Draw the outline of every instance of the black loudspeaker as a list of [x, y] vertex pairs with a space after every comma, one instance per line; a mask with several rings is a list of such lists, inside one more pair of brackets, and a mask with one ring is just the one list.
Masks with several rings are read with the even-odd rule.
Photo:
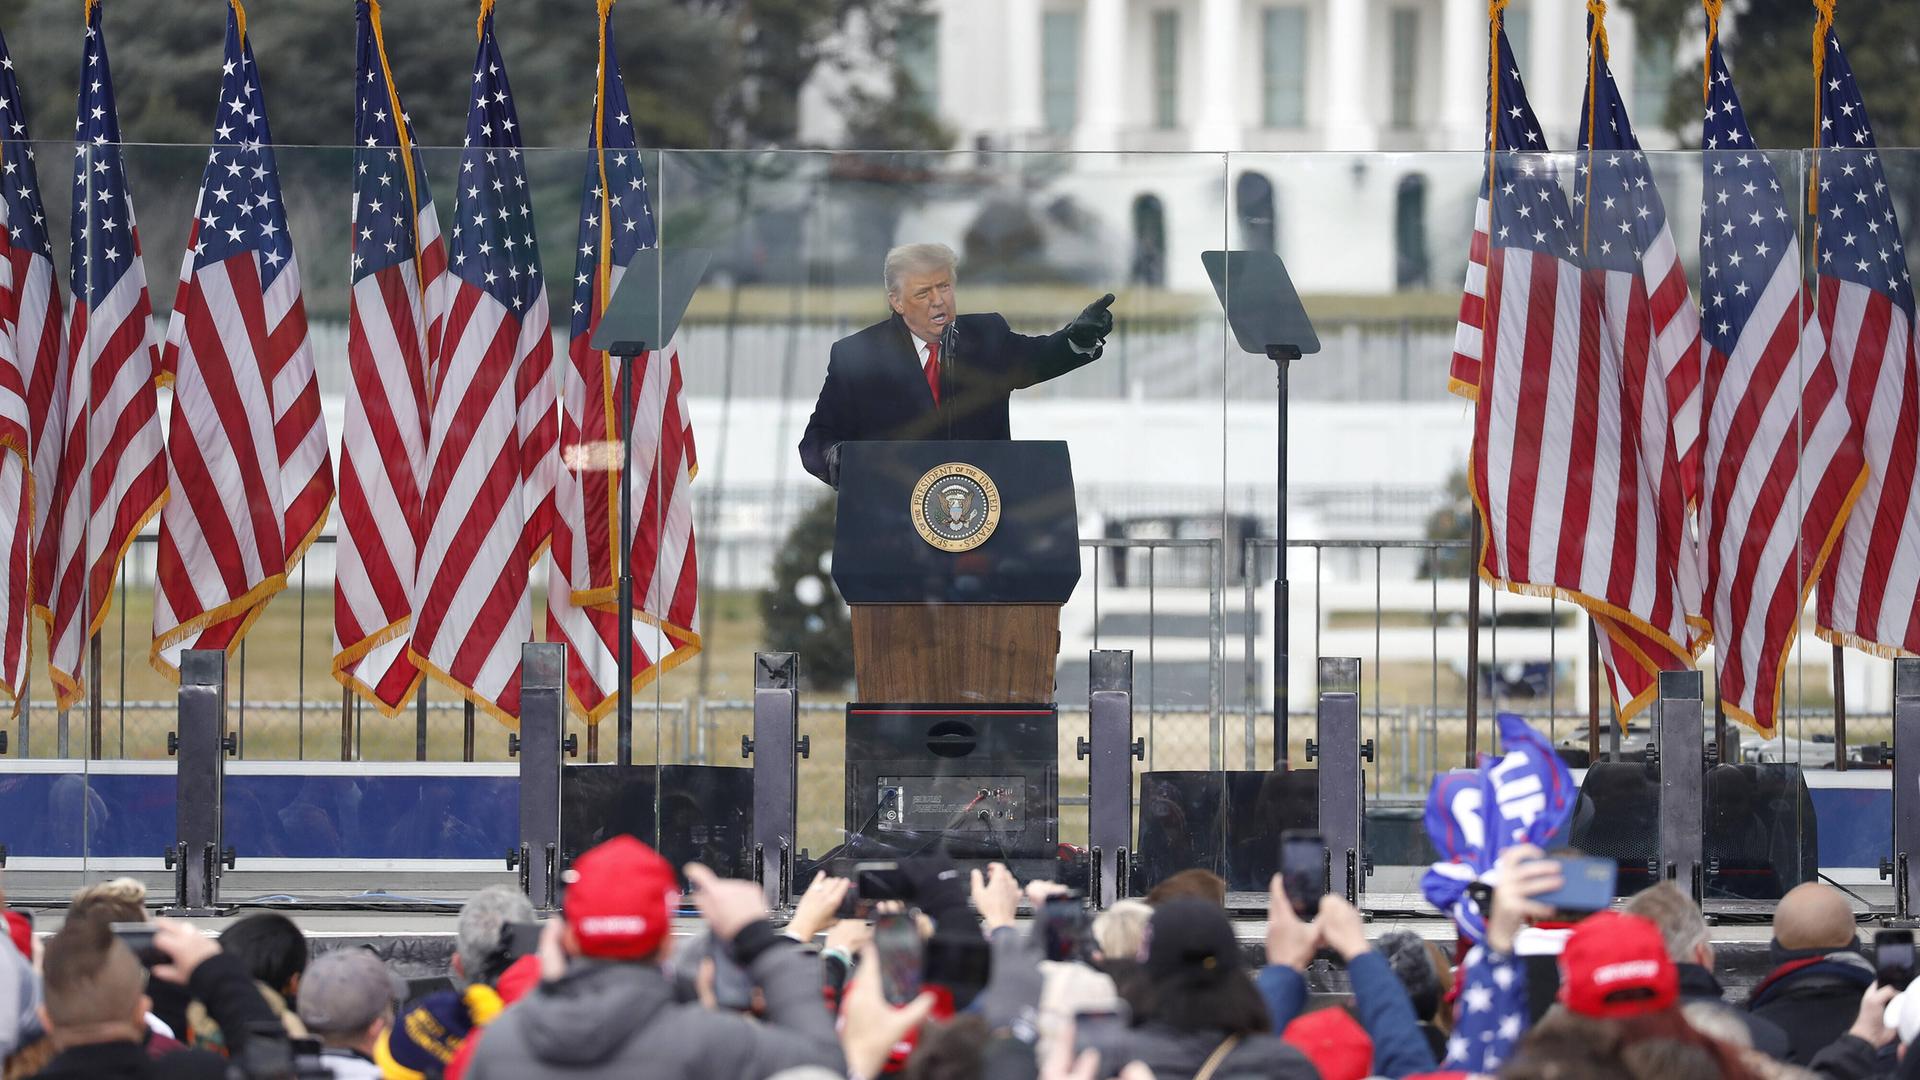
[[1225, 879], [1231, 892], [1266, 892], [1279, 864], [1281, 834], [1289, 830], [1318, 828], [1318, 769], [1296, 769], [1270, 772], [1226, 771], [1154, 771], [1141, 776], [1138, 815], [1138, 865], [1132, 889], [1137, 896], [1176, 872], [1191, 868], [1207, 869]]
[[724, 878], [752, 877], [752, 769], [741, 767], [693, 765], [643, 765], [583, 764], [563, 766], [561, 788], [561, 842], [566, 862], [614, 835], [628, 834], [656, 848], [677, 870], [692, 860], [702, 862]]
[[1720, 764], [1708, 770], [1705, 777], [1704, 846], [1706, 899], [1777, 900], [1796, 885], [1818, 879], [1818, 832], [1814, 807], [1800, 765], [1785, 763]]
[[1569, 834], [1571, 846], [1589, 855], [1612, 858], [1619, 864], [1616, 892], [1620, 896], [1632, 895], [1654, 883], [1659, 850], [1659, 781], [1657, 767], [1638, 761], [1596, 762], [1589, 767], [1581, 786]]
[[[1776, 900], [1797, 884], [1818, 879], [1817, 825], [1812, 800], [1799, 766], [1790, 763], [1722, 764], [1707, 770], [1703, 778], [1704, 819], [1705, 900]], [[1588, 854], [1614, 858], [1620, 865], [1617, 892], [1625, 897], [1657, 881], [1659, 776], [1656, 766], [1630, 761], [1596, 763], [1585, 774], [1569, 843]]]
[[962, 864], [1004, 861], [1021, 877], [1059, 877], [1058, 766], [1058, 717], [1053, 706], [1011, 705], [996, 706], [856, 705], [848, 705], [846, 764], [846, 844], [839, 856], [844, 859], [893, 859], [943, 849]]

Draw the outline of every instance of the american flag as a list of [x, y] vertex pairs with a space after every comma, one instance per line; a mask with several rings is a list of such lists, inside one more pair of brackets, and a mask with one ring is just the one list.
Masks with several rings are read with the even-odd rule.
[[505, 723], [518, 723], [520, 647], [532, 636], [530, 569], [551, 536], [557, 429], [549, 321], [519, 128], [489, 2], [484, 1], [451, 241], [452, 303], [445, 321], [431, 410], [423, 541], [414, 596], [413, 656], [424, 669]]
[[1821, 149], [1816, 158], [1816, 270], [1817, 312], [1828, 355], [1844, 388], [1852, 425], [1871, 469], [1822, 576], [1817, 604], [1817, 630], [1824, 639], [1884, 656], [1920, 654], [1920, 450], [1920, 384], [1912, 339], [1914, 297], [1896, 214], [1860, 91], [1835, 34], [1827, 33], [1819, 88]]
[[352, 219], [349, 357], [351, 383], [342, 444], [335, 595], [335, 676], [389, 716], [401, 708], [422, 677], [407, 652], [421, 521], [432, 353], [445, 312], [446, 253], [424, 171], [387, 62], [378, 6], [370, 0], [357, 0], [356, 141]]
[[53, 383], [66, 359], [60, 332], [59, 303], [31, 149], [24, 121], [25, 111], [4, 39], [0, 39], [0, 505], [6, 512], [0, 523], [0, 690], [7, 692], [14, 715], [19, 714], [29, 668], [32, 609], [36, 600], [32, 558], [35, 537], [35, 470], [43, 450], [38, 440], [51, 409]]
[[106, 621], [122, 556], [169, 496], [155, 382], [160, 360], [152, 337], [151, 306], [132, 200], [121, 156], [120, 132], [100, 1], [88, 2], [78, 98], [70, 250], [70, 293], [65, 330], [71, 358], [65, 375], [55, 379], [46, 449], [59, 448], [59, 462], [36, 463], [41, 534], [36, 560], [43, 619], [48, 624], [51, 675], [60, 708], [80, 700], [87, 641]]
[[[1456, 387], [1474, 396], [1476, 426], [1470, 479], [1486, 533], [1479, 571], [1484, 578], [1516, 592], [1564, 597], [1594, 613], [1603, 631], [1613, 691], [1624, 717], [1645, 703], [1650, 666], [1685, 662], [1686, 613], [1652, 561], [1655, 534], [1641, 515], [1645, 425], [1656, 415], [1640, 408], [1646, 385], [1628, 382], [1622, 335], [1606, 333], [1602, 311], [1624, 314], [1635, 276], [1588, 264], [1582, 253], [1587, 205], [1575, 212], [1560, 187], [1505, 36], [1496, 26], [1491, 168], [1486, 190], [1483, 278], [1471, 269], [1460, 337], [1470, 352], [1455, 354]], [[1643, 658], [1634, 651], [1649, 644], [1665, 656]], [[1664, 453], [1665, 427], [1651, 453]], [[1629, 153], [1609, 169], [1635, 164]], [[1476, 283], [1483, 285], [1482, 299], [1473, 303]]]
[[1789, 209], [1789, 193], [1765, 155], [1756, 149], [1716, 36], [1711, 42], [1703, 138], [1703, 204], [1700, 247], [1707, 431], [1698, 524], [1704, 580], [1703, 612], [1713, 632], [1719, 697], [1725, 712], [1770, 737], [1776, 729], [1786, 665], [1808, 595], [1837, 537], [1866, 468], [1840, 392], [1836, 368], [1822, 344], [1810, 299], [1803, 289], [1797, 218]]
[[240, 4], [229, 3], [214, 145], [204, 174], [168, 332], [164, 361], [175, 382], [167, 446], [174, 494], [162, 514], [155, 601], [154, 664], [167, 674], [177, 672], [180, 650], [234, 648], [320, 531], [333, 495], [332, 473], [293, 245], [287, 225], [263, 98]]
[[[558, 488], [548, 611], [549, 636], [569, 644], [569, 686], [575, 707], [596, 722], [618, 701], [617, 649], [622, 620], [617, 598], [618, 513], [620, 444], [617, 361], [588, 347], [604, 306], [637, 254], [657, 244], [647, 184], [613, 42], [610, 3], [600, 6], [600, 79], [589, 137], [592, 154], [583, 185], [561, 428], [561, 459], [565, 466]], [[636, 689], [695, 654], [698, 593], [689, 484], [697, 468], [677, 349], [671, 346], [633, 359], [633, 461], [629, 490], [634, 529], [629, 557], [633, 570], [635, 627], [632, 679]], [[648, 645], [664, 645], [666, 655], [654, 660]]]
[[1578, 591], [1607, 634], [1607, 665], [1624, 718], [1639, 710], [1655, 693], [1657, 671], [1692, 667], [1690, 614], [1697, 612], [1700, 585], [1688, 510], [1697, 493], [1701, 426], [1699, 320], [1661, 200], [1607, 62], [1605, 29], [1590, 15], [1590, 90], [1580, 121], [1581, 150], [1570, 203], [1579, 220], [1582, 262], [1599, 299], [1590, 316], [1599, 320], [1599, 349], [1582, 352], [1578, 370], [1540, 372], [1549, 379], [1573, 378], [1573, 385], [1539, 387], [1550, 419], [1571, 406], [1581, 417], [1570, 432], [1549, 419], [1542, 443], [1543, 463], [1566, 457], [1567, 488], [1533, 507], [1559, 519], [1554, 583]]

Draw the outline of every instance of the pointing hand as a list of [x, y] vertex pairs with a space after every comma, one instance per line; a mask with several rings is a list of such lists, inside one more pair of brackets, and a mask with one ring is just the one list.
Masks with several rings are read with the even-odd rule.
[[1113, 329], [1114, 317], [1110, 309], [1115, 299], [1114, 294], [1109, 293], [1084, 309], [1066, 328], [1067, 337], [1071, 343], [1083, 349], [1090, 349], [1100, 344]]

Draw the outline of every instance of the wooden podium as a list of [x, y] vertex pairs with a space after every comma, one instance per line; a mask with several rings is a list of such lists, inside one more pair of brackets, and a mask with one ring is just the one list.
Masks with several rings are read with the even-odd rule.
[[966, 605], [923, 604], [855, 604], [851, 608], [857, 687], [862, 700], [912, 704], [965, 702], [995, 704], [1053, 701], [1059, 635], [1058, 604]]
[[858, 700], [847, 706], [844, 858], [899, 859], [940, 848], [967, 867], [1001, 860], [1026, 878], [1059, 875], [1058, 765], [1059, 735], [1054, 683], [1061, 610], [1080, 578], [1078, 525], [1068, 450], [1062, 442], [903, 441], [843, 443], [832, 577], [852, 610]]
[[851, 608], [858, 700], [899, 704], [1052, 704], [1059, 643], [1059, 611], [1077, 584], [1080, 571], [1076, 508], [1067, 446], [1055, 441], [912, 441], [843, 443], [833, 578]]

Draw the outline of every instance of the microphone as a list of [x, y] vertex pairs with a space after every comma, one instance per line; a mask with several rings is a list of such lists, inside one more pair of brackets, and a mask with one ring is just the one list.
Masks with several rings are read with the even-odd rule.
[[954, 386], [956, 380], [949, 378], [950, 374], [956, 371], [955, 348], [957, 344], [957, 313], [951, 317], [942, 331], [940, 349], [942, 368], [941, 379], [942, 383], [941, 410], [946, 420], [946, 434], [949, 441], [953, 438], [952, 423], [953, 413], [949, 405], [948, 389]]

